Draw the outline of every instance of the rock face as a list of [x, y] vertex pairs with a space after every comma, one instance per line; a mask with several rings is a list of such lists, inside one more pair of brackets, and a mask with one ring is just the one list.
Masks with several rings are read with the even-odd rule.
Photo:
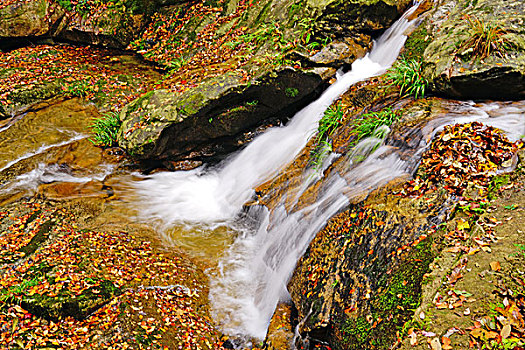
[[277, 73], [275, 77], [268, 76], [261, 79], [257, 84], [240, 90], [242, 76], [228, 74], [210, 79], [199, 86], [179, 95], [163, 90], [157, 90], [138, 99], [126, 106], [121, 114], [122, 125], [119, 136], [119, 144], [135, 157], [142, 160], [154, 159], [158, 160], [192, 158], [230, 151], [250, 138], [246, 133], [260, 125], [273, 121], [284, 120], [307, 103], [315, 96], [319, 94], [322, 80], [319, 76], [312, 74], [308, 75], [289, 69]]
[[95, 13], [83, 12], [78, 5], [76, 9], [66, 7], [71, 5], [61, 4], [48, 0], [37, 0], [33, 1], [20, 1], [0, 9], [0, 39], [4, 40], [6, 47], [18, 44], [11, 42], [17, 38], [45, 39], [50, 38], [56, 38], [81, 43], [100, 45], [116, 48], [125, 48], [136, 36], [144, 26], [147, 16], [159, 4], [152, 0], [129, 0], [118, 6], [111, 3]]
[[[432, 39], [425, 51], [422, 58], [425, 68], [425, 75], [432, 81], [432, 90], [436, 93], [459, 98], [521, 99], [525, 97], [525, 41], [524, 37], [525, 5], [522, 1], [488, 0], [471, 1], [462, 0], [458, 1], [441, 1], [419, 31], [427, 31], [424, 40]], [[486, 55], [480, 54], [474, 43], [478, 38], [486, 51]], [[489, 39], [491, 29], [495, 34]]]
[[[266, 0], [238, 12], [237, 4], [229, 3], [224, 5], [226, 9], [220, 20], [215, 22], [215, 14], [207, 15], [201, 20], [188, 22], [173, 40], [185, 42], [190, 38], [218, 35], [214, 40], [221, 41], [221, 33], [230, 33], [235, 28], [245, 33], [232, 38], [235, 48], [226, 61], [209, 67], [203, 66], [197, 67], [193, 59], [202, 53], [191, 48], [178, 54], [191, 70], [191, 87], [180, 92], [156, 91], [133, 102], [121, 113], [122, 126], [118, 138], [119, 145], [135, 157], [145, 162], [172, 161], [182, 161], [188, 159], [201, 159], [229, 152], [243, 144], [253, 136], [253, 130], [288, 118], [319, 95], [327, 81], [335, 72], [335, 68], [350, 64], [365, 53], [371, 42], [371, 35], [387, 28], [409, 4], [409, 0], [394, 4], [388, 1], [355, 1], [348, 4], [336, 1], [323, 2], [279, 1]], [[335, 41], [313, 56], [304, 46], [310, 41], [310, 35], [325, 44], [331, 39]], [[329, 26], [345, 26], [346, 30], [328, 35], [323, 28]], [[161, 43], [144, 41], [144, 52]], [[216, 50], [227, 50], [228, 45], [210, 50], [209, 55], [217, 55]], [[180, 68], [177, 62], [176, 69], [181, 75], [186, 74], [184, 65]], [[348, 14], [341, 18], [332, 14], [347, 10]], [[219, 26], [210, 34], [206, 29], [213, 25]], [[223, 66], [233, 67], [219, 74], [213, 71], [224, 70]], [[177, 13], [188, 11], [183, 5]], [[240, 16], [236, 23], [230, 20]]]
[[[299, 261], [288, 287], [299, 314], [299, 319], [305, 320], [299, 332], [306, 338], [329, 343], [333, 349], [387, 349], [395, 342], [397, 329], [412, 316], [411, 310], [419, 305], [420, 286], [424, 275], [427, 271], [433, 255], [432, 238], [427, 238], [433, 230], [434, 225], [441, 223], [446, 217], [436, 209], [428, 213], [424, 201], [397, 200], [392, 196], [380, 195], [362, 204], [351, 208], [332, 219], [323, 231], [318, 234], [303, 257]], [[436, 196], [435, 202], [441, 209], [451, 207]]]
[[50, 36], [55, 34], [56, 28], [65, 13], [63, 9], [58, 6], [50, 4], [49, 0], [35, 0], [33, 1], [21, 1], [0, 9], [0, 39], [27, 37]]

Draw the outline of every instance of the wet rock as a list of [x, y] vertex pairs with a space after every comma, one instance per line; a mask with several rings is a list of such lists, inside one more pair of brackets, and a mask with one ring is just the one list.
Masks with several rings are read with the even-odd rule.
[[125, 48], [139, 33], [147, 21], [143, 14], [135, 14], [129, 9], [123, 10], [120, 8], [108, 8], [95, 17], [76, 15], [70, 18], [61, 30], [57, 37], [62, 40], [66, 40], [81, 43], [99, 45], [115, 48]]
[[331, 1], [320, 1], [312, 0], [308, 2], [314, 7], [323, 8], [323, 13], [317, 21], [316, 25], [320, 36], [340, 38], [347, 37], [353, 38], [356, 33], [375, 34], [389, 27], [408, 7], [413, 2], [405, 0], [401, 1], [383, 0], [365, 0], [343, 1], [339, 0]]
[[344, 64], [350, 64], [357, 59], [362, 57], [366, 54], [366, 49], [358, 44], [353, 40], [349, 40], [345, 43], [340, 41], [331, 43], [323, 48], [323, 49], [308, 59], [316, 64], [323, 66], [330, 66], [335, 68], [339, 68]]
[[133, 156], [141, 160], [179, 160], [188, 157], [208, 157], [226, 153], [242, 145], [237, 142], [242, 134], [250, 131], [273, 120], [284, 120], [292, 115], [319, 94], [323, 87], [323, 80], [315, 74], [306, 74], [289, 68], [278, 72], [273, 72], [251, 83], [243, 82], [242, 76], [232, 73], [206, 80], [198, 86], [179, 95], [165, 90], [157, 90], [134, 101], [124, 108], [120, 116], [122, 124], [118, 137], [119, 145], [125, 149]]
[[293, 343], [294, 335], [294, 328], [292, 324], [292, 306], [281, 302], [276, 308], [269, 325], [263, 348], [265, 350], [279, 350], [294, 349]]
[[333, 349], [388, 348], [396, 339], [395, 330], [412, 316], [410, 309], [418, 306], [421, 282], [432, 260], [433, 252], [431, 234], [434, 226], [446, 219], [446, 208], [450, 208], [452, 204], [437, 196], [432, 198], [432, 210], [428, 212], [427, 201], [400, 200], [384, 194], [379, 194], [333, 218], [311, 243], [308, 250], [298, 263], [288, 287], [299, 313], [298, 318], [303, 321], [300, 331], [303, 337], [316, 341], [328, 342]]
[[[519, 99], [525, 97], [525, 42], [523, 38], [523, 24], [525, 20], [525, 4], [521, 1], [487, 0], [471, 1], [464, 0], [460, 1], [444, 1], [434, 9], [425, 25], [425, 29], [432, 40], [426, 48], [423, 55], [424, 73], [432, 82], [432, 90], [437, 93], [452, 97], [463, 98]], [[486, 58], [475, 49], [473, 40], [478, 37], [482, 45], [488, 46]], [[487, 34], [490, 27], [494, 28], [494, 36], [489, 39]]]
[[[119, 144], [134, 157], [153, 166], [165, 160], [204, 159], [228, 153], [242, 145], [243, 134], [249, 133], [262, 125], [278, 121], [284, 121], [317, 96], [339, 67], [350, 64], [370, 47], [372, 36], [386, 29], [409, 5], [410, 1], [395, 2], [389, 1], [355, 1], [350, 4], [340, 1], [295, 3], [291, 1], [281, 1], [265, 0], [244, 9], [236, 26], [241, 27], [244, 34], [236, 38], [239, 42], [256, 41], [247, 53], [245, 45], [237, 45], [227, 61], [213, 64], [208, 67], [197, 67], [192, 60], [200, 52], [190, 48], [180, 54], [179, 61], [171, 62], [169, 58], [157, 59], [160, 64], [173, 65], [185, 78], [179, 81], [182, 92], [176, 93], [158, 91], [132, 102], [121, 114], [122, 125], [118, 139]], [[203, 35], [207, 36], [230, 32], [232, 23], [226, 18], [216, 23], [214, 34], [204, 31], [207, 23], [216, 22], [215, 14], [206, 16], [203, 20], [189, 22], [172, 39], [183, 41]], [[315, 38], [319, 49], [336, 36], [337, 40], [313, 56], [305, 46]], [[347, 28], [337, 35], [323, 36], [322, 25]], [[141, 52], [153, 57], [156, 52], [147, 47], [157, 43], [144, 41]], [[226, 13], [237, 17], [235, 4], [226, 4]], [[315, 33], [311, 38], [306, 39], [306, 32]], [[185, 6], [170, 8], [188, 11]], [[173, 16], [172, 12], [166, 11], [165, 16]], [[266, 25], [275, 22], [278, 26]], [[232, 68], [223, 70], [225, 65]], [[217, 53], [209, 52], [212, 57]]]
[[75, 198], [81, 198], [94, 197], [105, 198], [109, 197], [112, 193], [110, 189], [104, 187], [102, 183], [98, 181], [90, 181], [85, 183], [67, 182], [60, 182], [41, 185], [38, 190], [38, 195], [49, 200], [65, 200]]
[[0, 39], [49, 36], [54, 34], [57, 26], [59, 22], [63, 17], [65, 13], [61, 7], [51, 3], [46, 0], [36, 0], [32, 1], [23, 1], [17, 2], [0, 9]]

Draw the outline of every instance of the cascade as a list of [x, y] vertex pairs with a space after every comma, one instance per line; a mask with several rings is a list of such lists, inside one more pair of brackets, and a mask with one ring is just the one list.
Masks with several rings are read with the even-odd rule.
[[[383, 138], [363, 140], [351, 155], [362, 157], [377, 149], [362, 162], [354, 164], [352, 159], [346, 160], [348, 171], [342, 176], [336, 172], [324, 179], [316, 202], [304, 208], [285, 210], [284, 204], [274, 209], [271, 216], [266, 208], [251, 207], [245, 215], [252, 223], [240, 219], [244, 204], [254, 196], [254, 188], [273, 177], [300, 152], [314, 133], [318, 122], [328, 107], [353, 84], [383, 73], [393, 64], [406, 40], [405, 32], [413, 24], [406, 19], [418, 8], [416, 4], [375, 42], [372, 52], [352, 64], [352, 70], [339, 76], [336, 82], [327, 89], [320, 98], [298, 112], [286, 126], [273, 128], [256, 138], [245, 148], [213, 168], [202, 167], [191, 171], [167, 172], [155, 174], [133, 184], [138, 198], [138, 214], [141, 219], [158, 222], [161, 231], [176, 225], [206, 227], [210, 229], [223, 225], [235, 228], [239, 233], [235, 241], [219, 261], [217, 269], [211, 271], [210, 294], [212, 313], [224, 332], [234, 335], [246, 335], [260, 339], [264, 338], [270, 318], [277, 303], [288, 298], [286, 284], [298, 260], [315, 234], [325, 225], [329, 218], [346, 206], [350, 199], [397, 177], [409, 174], [412, 163], [402, 160], [393, 147], [384, 145], [377, 147], [389, 130], [383, 130]], [[303, 192], [318, 177], [307, 171], [303, 176]], [[325, 162], [326, 167], [338, 156], [333, 154]]]

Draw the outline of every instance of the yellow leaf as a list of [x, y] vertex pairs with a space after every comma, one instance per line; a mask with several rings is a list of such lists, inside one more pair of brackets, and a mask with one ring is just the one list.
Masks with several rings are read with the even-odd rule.
[[461, 219], [460, 219], [457, 224], [457, 229], [460, 230], [469, 229], [470, 227], [469, 223], [468, 222]]
[[499, 262], [498, 261], [494, 261], [490, 263], [490, 266], [493, 271], [497, 271], [501, 270], [501, 266]]

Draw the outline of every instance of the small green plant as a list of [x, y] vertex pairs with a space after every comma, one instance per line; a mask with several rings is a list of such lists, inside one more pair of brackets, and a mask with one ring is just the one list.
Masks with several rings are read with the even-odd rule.
[[400, 88], [400, 95], [414, 95], [415, 98], [424, 97], [429, 81], [423, 76], [421, 63], [413, 59], [408, 60], [404, 58], [400, 58], [396, 65], [391, 69], [387, 76], [392, 82], [390, 86], [394, 85]]
[[344, 113], [342, 108], [342, 104], [339, 102], [334, 105], [329, 107], [325, 112], [318, 125], [317, 135], [315, 139], [316, 146], [312, 150], [310, 154], [310, 162], [315, 170], [319, 170], [325, 157], [332, 151], [332, 145], [328, 139], [341, 123], [344, 117]]
[[466, 15], [465, 17], [469, 24], [469, 32], [470, 36], [468, 40], [462, 44], [458, 50], [459, 54], [462, 55], [470, 54], [474, 59], [479, 58], [482, 60], [493, 54], [500, 57], [504, 57], [505, 51], [510, 49], [515, 45], [505, 37], [508, 32], [502, 28], [498, 23], [481, 21], [477, 18]]
[[490, 344], [487, 343], [483, 344], [482, 348], [480, 349], [501, 350], [509, 350], [517, 348], [523, 346], [525, 343], [521, 340], [517, 338], [506, 338], [508, 339], [503, 339], [502, 338], [500, 342], [494, 340], [490, 340]]
[[67, 87], [67, 95], [70, 97], [86, 97], [90, 91], [94, 90], [93, 89], [89, 82], [85, 81], [75, 81]]
[[295, 88], [286, 88], [285, 91], [286, 96], [292, 98], [294, 98], [298, 96], [299, 92], [299, 90]]
[[94, 134], [93, 138], [89, 140], [94, 144], [98, 146], [111, 147], [116, 143], [117, 135], [121, 123], [119, 117], [118, 113], [114, 112], [107, 112], [99, 118], [95, 118], [93, 122], [90, 126]]
[[390, 108], [386, 108], [378, 112], [372, 112], [363, 114], [355, 123], [355, 127], [353, 133], [356, 137], [352, 144], [353, 146], [363, 139], [367, 137], [374, 136], [381, 138], [385, 135], [379, 135], [379, 131], [381, 126], [391, 126], [393, 122], [397, 120], [401, 116], [401, 112], [397, 110], [393, 110]]
[[511, 254], [511, 256], [516, 257], [520, 256], [525, 258], [525, 244], [514, 244], [514, 246], [519, 250], [515, 253]]
[[247, 107], [248, 106], [252, 106], [253, 107], [258, 105], [259, 101], [258, 100], [254, 100], [250, 102], [246, 102]]

